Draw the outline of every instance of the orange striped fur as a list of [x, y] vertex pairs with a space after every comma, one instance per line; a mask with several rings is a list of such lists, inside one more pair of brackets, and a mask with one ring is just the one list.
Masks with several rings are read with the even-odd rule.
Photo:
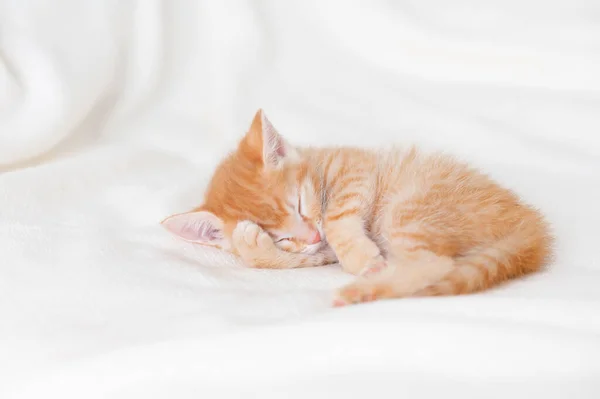
[[203, 204], [193, 211], [167, 218], [163, 223], [169, 230], [187, 240], [228, 250], [240, 256], [249, 266], [263, 268], [289, 268], [322, 265], [339, 261], [344, 271], [360, 276], [355, 282], [338, 290], [334, 304], [343, 305], [385, 298], [467, 294], [487, 289], [505, 281], [540, 270], [551, 258], [552, 237], [546, 222], [538, 211], [520, 201], [516, 195], [472, 168], [442, 154], [423, 154], [413, 148], [378, 151], [354, 148], [294, 148], [277, 132], [259, 109], [248, 132], [235, 151], [228, 155], [217, 168], [206, 192]]

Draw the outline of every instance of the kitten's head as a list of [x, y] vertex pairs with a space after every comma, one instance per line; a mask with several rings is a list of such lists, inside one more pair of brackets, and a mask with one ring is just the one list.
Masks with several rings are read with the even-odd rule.
[[233, 230], [239, 221], [248, 220], [255, 222], [272, 236], [278, 247], [291, 252], [316, 253], [322, 245], [321, 212], [321, 202], [317, 194], [318, 183], [308, 170], [308, 165], [301, 152], [285, 141], [268, 120], [263, 111], [259, 110], [256, 114], [249, 130], [239, 144], [237, 149], [226, 157], [217, 168], [206, 191], [203, 204], [191, 212], [174, 215], [164, 220], [163, 225], [174, 234], [188, 241], [232, 251], [231, 238]]

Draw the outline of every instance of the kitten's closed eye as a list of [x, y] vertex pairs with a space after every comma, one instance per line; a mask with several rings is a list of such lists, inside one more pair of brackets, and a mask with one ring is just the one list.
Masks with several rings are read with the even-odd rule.
[[276, 238], [275, 241], [277, 243], [281, 242], [290, 241], [294, 238], [292, 237], [283, 237], [279, 238]]

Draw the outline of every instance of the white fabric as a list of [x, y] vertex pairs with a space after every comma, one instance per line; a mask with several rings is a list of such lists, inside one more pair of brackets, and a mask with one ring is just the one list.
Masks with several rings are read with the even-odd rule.
[[[312, 1], [0, 0], [0, 398], [192, 398], [249, 397], [272, 398], [395, 397], [428, 398], [600, 398], [600, 233], [600, 2], [526, 0]], [[335, 266], [302, 270], [266, 271], [246, 269], [229, 256], [173, 239], [157, 224], [164, 216], [196, 206], [216, 161], [240, 139], [260, 106], [291, 143], [378, 145], [411, 141], [457, 154], [485, 170], [547, 213], [558, 236], [557, 257], [548, 272], [478, 296], [392, 301], [338, 309], [328, 307], [333, 289], [351, 279]]]

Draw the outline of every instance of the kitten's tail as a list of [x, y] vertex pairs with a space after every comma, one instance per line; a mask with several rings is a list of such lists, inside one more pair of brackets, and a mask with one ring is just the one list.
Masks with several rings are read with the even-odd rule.
[[416, 292], [413, 296], [435, 296], [468, 294], [484, 290], [506, 281], [538, 271], [548, 263], [552, 256], [552, 249], [553, 240], [545, 228], [540, 229], [538, 224], [537, 229], [531, 231], [521, 230], [506, 238], [501, 239], [489, 246], [476, 248], [463, 256], [455, 258], [454, 267], [441, 279]]

